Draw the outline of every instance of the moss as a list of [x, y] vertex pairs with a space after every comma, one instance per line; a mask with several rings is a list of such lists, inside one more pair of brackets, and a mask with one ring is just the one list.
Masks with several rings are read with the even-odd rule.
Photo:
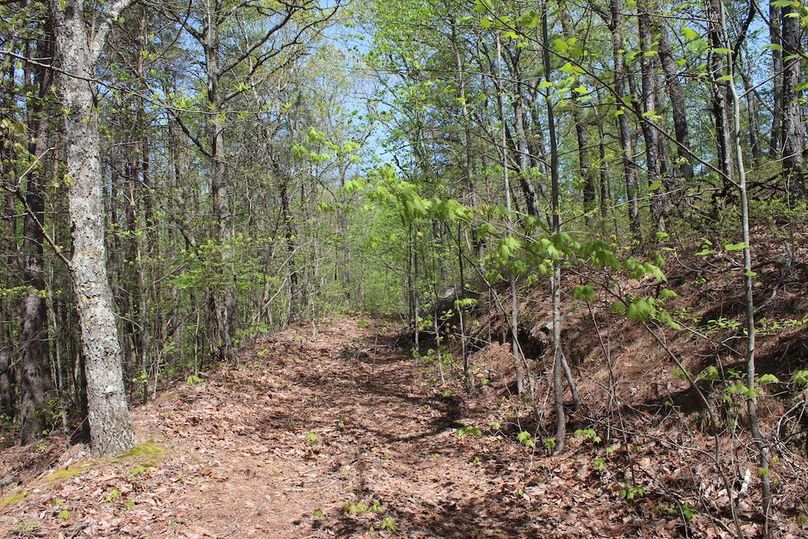
[[43, 478], [42, 482], [48, 485], [53, 485], [82, 474], [88, 471], [91, 466], [85, 463], [83, 464], [76, 464], [68, 466], [68, 467], [55, 470]]
[[27, 519], [23, 519], [17, 522], [17, 531], [20, 533], [29, 533], [34, 531], [38, 529], [41, 525], [38, 520]]
[[14, 505], [21, 501], [27, 497], [29, 493], [26, 491], [20, 491], [0, 499], [0, 508], [7, 507]]
[[154, 467], [158, 465], [162, 457], [166, 452], [165, 448], [151, 442], [145, 442], [136, 446], [127, 452], [115, 457], [115, 461], [119, 462], [124, 461], [148, 467]]
[[128, 458], [154, 458], [162, 456], [165, 452], [165, 449], [151, 442], [146, 442], [136, 446], [127, 452], [119, 456], [119, 458], [127, 459]]

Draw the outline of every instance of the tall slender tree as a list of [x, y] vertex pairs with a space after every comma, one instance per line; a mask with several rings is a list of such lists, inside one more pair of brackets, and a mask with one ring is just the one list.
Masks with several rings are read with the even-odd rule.
[[96, 66], [114, 22], [135, 0], [116, 0], [104, 7], [87, 11], [80, 0], [51, 0], [50, 4], [59, 59], [58, 91], [65, 108], [64, 127], [69, 209], [71, 223], [73, 252], [70, 262], [72, 281], [81, 328], [81, 343], [85, 364], [89, 421], [93, 451], [98, 454], [112, 454], [124, 452], [134, 446], [135, 438], [130, 421], [122, 370], [122, 356], [106, 262], [105, 230], [97, 110], [95, 106]]
[[[29, 113], [28, 132], [30, 137], [28, 151], [36, 164], [27, 176], [27, 185], [24, 197], [25, 215], [23, 226], [23, 281], [27, 289], [22, 305], [22, 362], [20, 375], [21, 437], [23, 444], [28, 443], [39, 437], [42, 433], [46, 401], [55, 387], [51, 379], [44, 258], [43, 253], [45, 217], [44, 179], [47, 174], [48, 152], [48, 123], [45, 114], [45, 106], [52, 82], [52, 71], [45, 63], [33, 67], [33, 86], [35, 92], [28, 104]], [[42, 35], [38, 40], [35, 53], [37, 58], [51, 58], [53, 53], [53, 38], [51, 21], [46, 14], [42, 24]]]
[[802, 15], [799, 8], [794, 3], [790, 3], [782, 9], [782, 43], [783, 57], [782, 92], [783, 168], [790, 191], [805, 195], [805, 186], [803, 165], [806, 131], [801, 98], [803, 82], [802, 77], [802, 64], [804, 60]]

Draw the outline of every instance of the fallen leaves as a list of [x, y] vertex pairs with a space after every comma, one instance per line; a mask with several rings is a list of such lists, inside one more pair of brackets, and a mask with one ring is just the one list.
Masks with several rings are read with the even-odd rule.
[[[490, 392], [465, 400], [462, 387], [452, 388], [451, 399], [431, 384], [426, 367], [395, 348], [392, 334], [377, 335], [373, 322], [362, 328], [350, 317], [319, 328], [315, 338], [306, 328], [291, 328], [243, 352], [242, 368], [226, 368], [209, 374], [202, 383], [182, 383], [133, 413], [140, 440], [152, 440], [125, 458], [94, 461], [72, 448], [53, 469], [68, 470], [59, 481], [28, 480], [27, 495], [10, 509], [0, 508], [0, 534], [23, 533], [45, 536], [174, 537], [329, 537], [400, 533], [407, 537], [464, 536], [511, 537], [651, 536], [657, 538], [682, 536], [685, 520], [676, 513], [673, 497], [696, 508], [688, 527], [706, 537], [726, 537], [728, 497], [709, 458], [685, 447], [706, 443], [696, 435], [647, 421], [637, 414], [630, 427], [645, 433], [643, 443], [572, 438], [564, 455], [546, 456], [540, 437], [525, 428], [517, 405]], [[537, 448], [526, 447], [516, 439], [519, 432], [530, 432]], [[742, 523], [751, 536], [758, 532], [757, 522]], [[346, 506], [363, 503], [368, 511], [345, 511]], [[698, 504], [701, 499], [710, 500], [712, 517]], [[632, 501], [620, 493], [636, 488]]]

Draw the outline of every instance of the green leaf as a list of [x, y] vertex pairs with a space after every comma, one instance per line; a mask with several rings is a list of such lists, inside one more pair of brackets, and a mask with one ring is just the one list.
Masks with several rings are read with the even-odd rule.
[[658, 266], [647, 262], [647, 263], [643, 264], [644, 269], [646, 274], [652, 276], [656, 279], [664, 282], [668, 280], [665, 275]]
[[780, 381], [776, 376], [770, 373], [768, 373], [761, 376], [760, 377], [758, 381], [761, 384], [768, 384], [779, 383]]
[[395, 533], [399, 530], [396, 522], [391, 516], [386, 516], [381, 520], [380, 524], [380, 528], [382, 531], [386, 531], [391, 533]]
[[716, 366], [710, 366], [705, 369], [698, 375], [697, 379], [702, 380], [715, 381], [720, 379], [720, 374]]
[[637, 298], [630, 303], [627, 312], [627, 316], [630, 320], [641, 323], [646, 322], [651, 319], [656, 315], [657, 311], [652, 299], [642, 298]]
[[520, 431], [517, 436], [517, 441], [518, 441], [527, 447], [531, 448], [535, 448], [535, 443], [530, 432], [526, 431]]
[[486, 0], [476, 0], [474, 3], [473, 10], [475, 13], [480, 14], [484, 13], [491, 9], [491, 5], [490, 1]]
[[538, 27], [540, 21], [539, 14], [533, 11], [530, 11], [525, 13], [519, 17], [519, 23], [524, 27], [530, 29], [534, 29]]
[[661, 290], [659, 294], [659, 298], [664, 300], [671, 299], [678, 297], [678, 294], [674, 291], [666, 288]]
[[599, 444], [602, 440], [600, 436], [598, 436], [596, 431], [592, 428], [587, 428], [585, 429], [578, 429], [574, 431], [573, 435], [576, 437], [591, 441], [595, 444]]
[[621, 302], [619, 301], [615, 301], [617, 302], [612, 303], [610, 307], [611, 311], [617, 314], [624, 314], [628, 311], [627, 310], [626, 306]]
[[682, 28], [682, 35], [687, 41], [691, 41], [696, 39], [700, 37], [700, 34], [691, 28], [686, 26]]
[[676, 377], [680, 379], [687, 379], [689, 374], [678, 367], [676, 367], [672, 369], [672, 374]]
[[481, 430], [477, 427], [469, 425], [461, 426], [457, 431], [457, 435], [459, 439], [466, 436], [471, 436], [478, 437], [482, 434]]
[[577, 299], [588, 302], [594, 301], [596, 297], [596, 294], [592, 286], [588, 285], [582, 285], [580, 286], [576, 286], [573, 290], [573, 296]]
[[746, 247], [746, 243], [742, 242], [740, 243], [734, 243], [726, 244], [724, 245], [724, 249], [729, 252], [735, 252], [744, 250]]

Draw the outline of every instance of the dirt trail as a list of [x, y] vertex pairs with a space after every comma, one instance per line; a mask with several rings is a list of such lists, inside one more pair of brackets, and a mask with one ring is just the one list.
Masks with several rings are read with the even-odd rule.
[[506, 465], [479, 451], [480, 437], [458, 437], [460, 399], [442, 394], [420, 362], [405, 357], [394, 341], [395, 328], [382, 322], [347, 318], [315, 331], [310, 326], [284, 331], [246, 351], [239, 367], [220, 371], [198, 383], [181, 385], [133, 413], [139, 440], [150, 443], [130, 457], [103, 461], [87, 459], [81, 452], [63, 458], [59, 466], [71, 465], [65, 477], [44, 475], [16, 491], [27, 497], [0, 508], [0, 534], [25, 536], [282, 537], [378, 536], [393, 528], [407, 537], [529, 536], [537, 532], [538, 522], [528, 520], [523, 494], [516, 498], [517, 482]]
[[[516, 399], [504, 399], [488, 386], [468, 401], [440, 386], [432, 366], [409, 357], [395, 344], [396, 325], [382, 321], [345, 318], [314, 326], [306, 325], [287, 329], [244, 349], [237, 364], [179, 384], [132, 412], [140, 444], [132, 454], [112, 459], [90, 459], [84, 446], [65, 447], [58, 435], [37, 446], [0, 450], [0, 537], [302, 538], [307, 537], [638, 537], [730, 537], [731, 530], [690, 497], [697, 512], [687, 522], [669, 507], [671, 497], [662, 484], [701, 485], [707, 499], [720, 498], [716, 469], [707, 461], [691, 461], [666, 438], [667, 422], [634, 418], [647, 437], [629, 452], [613, 441], [609, 448], [593, 445], [582, 436], [572, 436], [563, 455], [547, 456], [540, 445], [532, 450], [515, 441], [521, 426]], [[629, 500], [620, 492], [633, 461], [633, 481], [644, 488], [640, 499]], [[755, 537], [758, 524], [744, 519], [746, 535]]]

